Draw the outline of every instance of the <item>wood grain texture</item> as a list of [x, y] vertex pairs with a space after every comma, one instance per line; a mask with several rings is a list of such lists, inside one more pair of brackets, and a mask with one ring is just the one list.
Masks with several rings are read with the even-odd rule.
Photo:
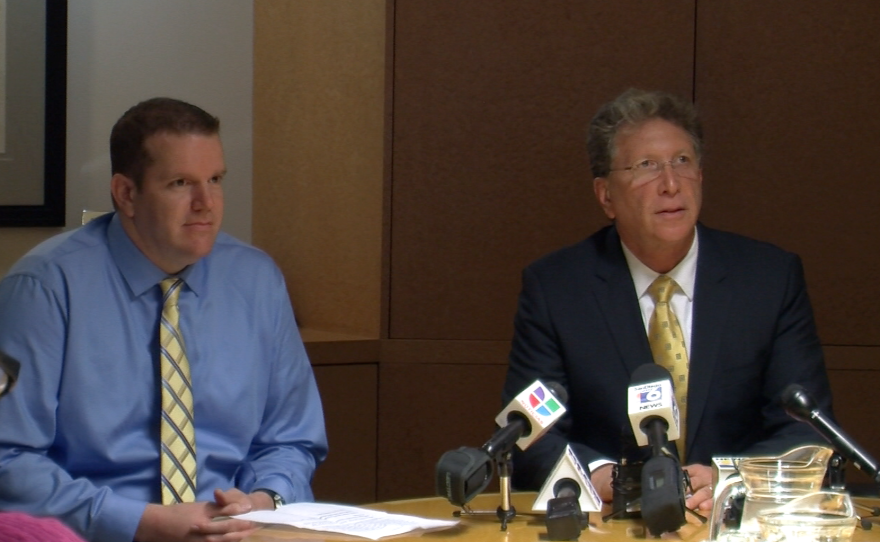
[[384, 178], [385, 0], [255, 0], [253, 242], [271, 254], [283, 269], [300, 325], [379, 338], [381, 297], [383, 186]]
[[770, 241], [802, 256], [821, 338], [826, 345], [880, 345], [880, 308], [877, 278], [880, 267], [880, 212], [880, 186], [874, 173], [880, 140], [880, 116], [876, 112], [880, 74], [880, 46], [874, 36], [880, 24], [880, 4], [871, 0], [856, 0], [842, 4], [831, 0], [799, 1], [734, 0], [699, 3], [697, 28], [696, 99], [704, 118], [708, 152], [705, 168], [705, 204], [703, 218], [708, 224]]
[[656, 12], [656, 3], [633, 0], [610, 2], [471, 0], [397, 0], [395, 27], [391, 245], [390, 339], [458, 339], [509, 340], [522, 267], [539, 256], [580, 239], [607, 222], [594, 199], [585, 146], [586, 127], [597, 106], [630, 86], [660, 88], [688, 95], [692, 89], [694, 4], [686, 1], [666, 5], [659, 25], [656, 17], [638, 17], [633, 14]]

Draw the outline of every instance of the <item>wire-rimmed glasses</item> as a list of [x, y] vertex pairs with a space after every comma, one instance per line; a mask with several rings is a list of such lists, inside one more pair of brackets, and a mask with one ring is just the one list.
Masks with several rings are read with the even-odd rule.
[[682, 179], [696, 179], [700, 171], [700, 167], [698, 161], [689, 155], [684, 154], [676, 157], [670, 160], [663, 161], [652, 159], [641, 159], [631, 166], [623, 168], [613, 169], [608, 171], [631, 171], [633, 175], [633, 184], [645, 184], [654, 180], [661, 176], [667, 165], [671, 166], [673, 174]]

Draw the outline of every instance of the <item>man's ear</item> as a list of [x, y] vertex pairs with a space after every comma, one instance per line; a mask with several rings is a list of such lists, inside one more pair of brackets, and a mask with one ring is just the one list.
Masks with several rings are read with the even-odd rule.
[[611, 203], [611, 193], [609, 189], [609, 180], [605, 177], [597, 177], [593, 179], [593, 185], [594, 193], [600, 205], [608, 218], [613, 220], [616, 217]]
[[134, 206], [133, 201], [136, 196], [137, 188], [132, 179], [120, 173], [115, 173], [111, 179], [111, 195], [118, 212], [129, 218], [134, 218]]

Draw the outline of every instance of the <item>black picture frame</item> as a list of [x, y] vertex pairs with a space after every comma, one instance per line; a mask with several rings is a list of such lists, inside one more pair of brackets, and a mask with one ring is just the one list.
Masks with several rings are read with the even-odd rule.
[[23, 181], [43, 184], [43, 203], [36, 205], [0, 205], [0, 227], [59, 227], [65, 225], [66, 113], [67, 37], [67, 0], [45, 0], [45, 74], [43, 148], [43, 178]]

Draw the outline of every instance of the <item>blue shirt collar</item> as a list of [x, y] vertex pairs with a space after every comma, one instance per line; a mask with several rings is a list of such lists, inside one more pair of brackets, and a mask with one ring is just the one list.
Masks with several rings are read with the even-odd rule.
[[[107, 228], [108, 245], [111, 256], [132, 293], [137, 297], [142, 295], [169, 276], [148, 259], [133, 242], [123, 228], [117, 213], [113, 213]], [[206, 258], [202, 258], [176, 275], [184, 280], [189, 289], [197, 295], [204, 291], [206, 283]]]

